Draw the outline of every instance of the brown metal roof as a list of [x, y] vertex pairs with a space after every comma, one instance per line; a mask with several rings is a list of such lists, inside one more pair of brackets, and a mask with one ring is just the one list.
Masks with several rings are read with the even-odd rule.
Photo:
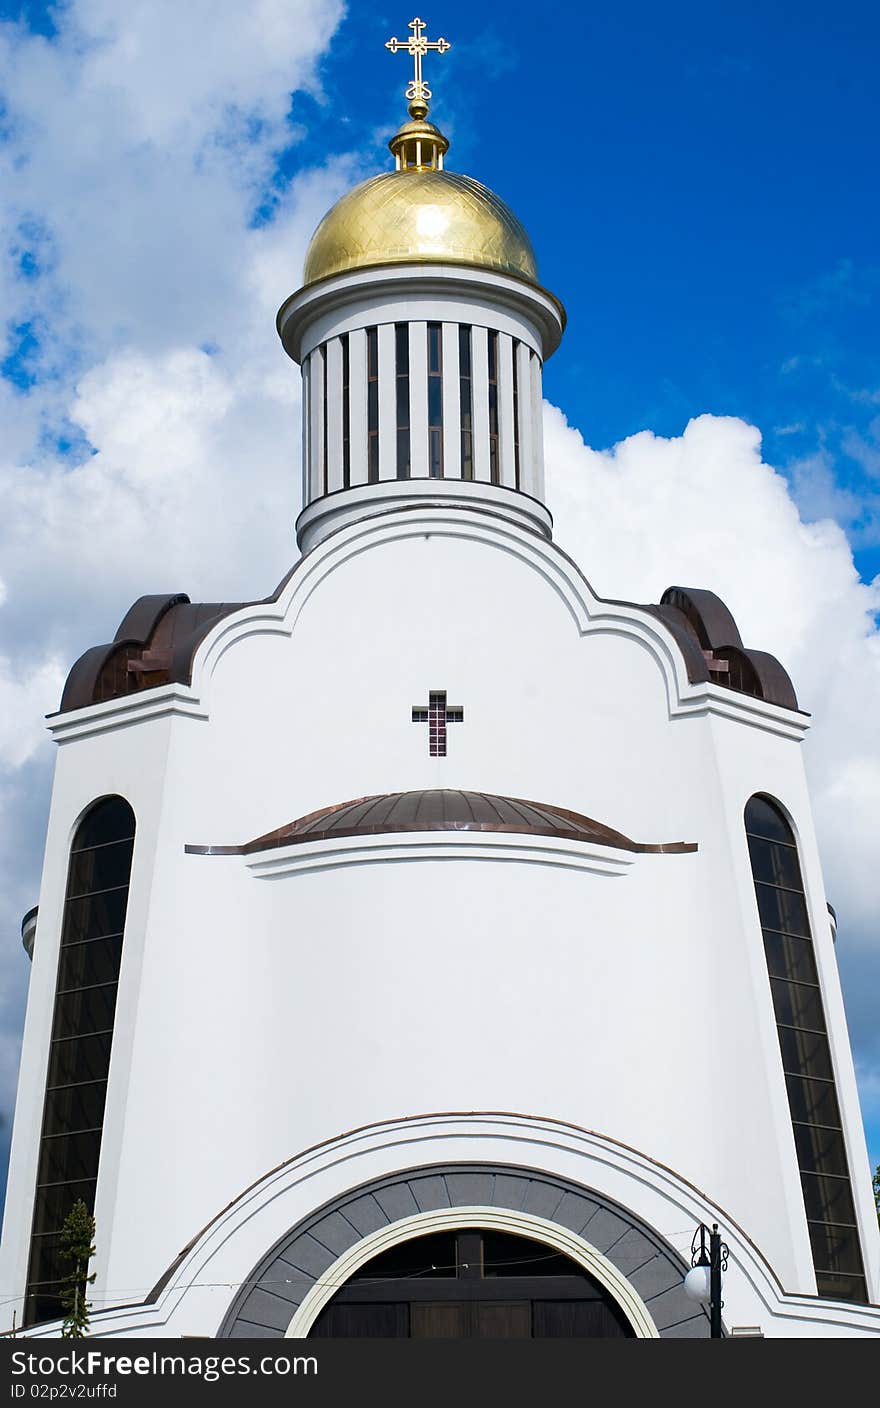
[[365, 835], [433, 831], [486, 832], [535, 835], [587, 842], [639, 853], [680, 853], [697, 851], [696, 843], [640, 844], [590, 817], [556, 806], [505, 796], [454, 789], [426, 789], [363, 797], [314, 812], [240, 846], [185, 846], [189, 854], [249, 854], [311, 841]]

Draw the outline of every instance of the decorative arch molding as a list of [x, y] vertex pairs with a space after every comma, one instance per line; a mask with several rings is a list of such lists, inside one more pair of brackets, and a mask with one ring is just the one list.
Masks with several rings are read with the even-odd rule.
[[688, 1264], [650, 1227], [616, 1201], [578, 1183], [541, 1170], [491, 1163], [457, 1163], [421, 1166], [355, 1186], [299, 1222], [280, 1239], [247, 1278], [221, 1326], [219, 1337], [305, 1337], [318, 1314], [362, 1263], [394, 1243], [452, 1226], [497, 1228], [544, 1241], [582, 1265], [616, 1300], [640, 1338], [703, 1338], [709, 1335], [708, 1318], [685, 1294], [682, 1283]]
[[623, 1311], [637, 1338], [661, 1338], [657, 1328], [643, 1300], [610, 1259], [577, 1234], [547, 1219], [521, 1211], [476, 1206], [447, 1208], [417, 1214], [372, 1233], [339, 1257], [322, 1279], [313, 1286], [299, 1306], [286, 1331], [285, 1338], [306, 1338], [320, 1313], [330, 1303], [338, 1288], [373, 1257], [399, 1243], [428, 1234], [449, 1229], [474, 1228], [496, 1230], [524, 1236], [552, 1247], [582, 1267], [610, 1294]]
[[222, 656], [241, 636], [270, 632], [293, 636], [299, 616], [313, 594], [327, 577], [356, 557], [392, 542], [432, 535], [477, 542], [509, 554], [538, 573], [565, 606], [581, 636], [593, 631], [617, 631], [638, 639], [655, 657], [664, 675], [672, 707], [680, 703], [689, 686], [683, 655], [661, 620], [633, 605], [604, 601], [595, 595], [575, 564], [558, 547], [488, 511], [425, 503], [381, 511], [338, 529], [303, 558], [285, 581], [276, 600], [245, 607], [215, 624], [200, 645], [192, 662], [192, 687], [204, 698], [208, 682]]
[[[511, 555], [535, 571], [563, 603], [580, 635], [611, 634], [632, 640], [651, 655], [662, 674], [670, 717], [719, 714], [798, 740], [809, 726], [807, 717], [796, 710], [712, 681], [710, 654], [723, 648], [714, 644], [707, 652], [683, 610], [670, 602], [654, 607], [599, 598], [573, 561], [557, 545], [491, 510], [429, 501], [386, 509], [338, 528], [299, 561], [272, 596], [262, 601], [217, 609], [173, 647], [165, 683], [89, 706], [84, 718], [72, 695], [66, 707], [74, 712], [57, 714], [49, 726], [58, 740], [100, 728], [119, 726], [145, 714], [176, 713], [205, 718], [210, 706], [210, 683], [217, 664], [236, 641], [255, 634], [293, 636], [300, 613], [327, 576], [361, 554], [390, 542], [432, 534], [477, 542]], [[683, 601], [701, 595], [675, 588]], [[710, 593], [703, 593], [724, 613], [725, 607]]]
[[[601, 1207], [602, 1215], [617, 1216], [618, 1209], [672, 1261], [679, 1285], [694, 1227], [700, 1222], [721, 1224], [732, 1253], [725, 1282], [726, 1324], [760, 1324], [769, 1336], [880, 1335], [878, 1308], [823, 1301], [810, 1294], [786, 1291], [763, 1254], [727, 1211], [674, 1171], [634, 1148], [599, 1133], [546, 1116], [487, 1111], [426, 1113], [376, 1122], [320, 1141], [265, 1172], [195, 1232], [143, 1300], [93, 1311], [91, 1334], [96, 1337], [201, 1335], [214, 1338], [227, 1334], [247, 1296], [260, 1288], [279, 1320], [275, 1328], [243, 1323], [236, 1334], [247, 1338], [283, 1336], [297, 1307], [274, 1299], [277, 1285], [258, 1284], [294, 1232], [305, 1237], [301, 1251], [311, 1259], [302, 1296], [344, 1250], [374, 1230], [420, 1210], [407, 1199], [402, 1208], [365, 1202], [361, 1231], [350, 1226], [352, 1191], [368, 1185], [387, 1202], [393, 1186], [420, 1170], [425, 1178], [445, 1169], [464, 1178], [491, 1165], [497, 1181], [510, 1173], [557, 1185], [551, 1208], [521, 1198], [519, 1208], [563, 1225], [571, 1204], [559, 1200], [559, 1186]], [[604, 1252], [644, 1299], [662, 1339], [689, 1333], [669, 1325], [661, 1305], [641, 1284], [642, 1272], [625, 1267], [623, 1238], [611, 1249], [611, 1236]], [[310, 1237], [309, 1226], [335, 1209], [339, 1199], [350, 1205], [344, 1222], [324, 1221], [323, 1236], [342, 1230], [347, 1240], [329, 1247]], [[456, 1205], [493, 1205], [482, 1191], [466, 1183]], [[592, 1216], [576, 1233], [600, 1248], [599, 1223]], [[57, 1323], [28, 1332], [36, 1338], [57, 1336]], [[295, 1272], [289, 1265], [279, 1279], [288, 1282]]]

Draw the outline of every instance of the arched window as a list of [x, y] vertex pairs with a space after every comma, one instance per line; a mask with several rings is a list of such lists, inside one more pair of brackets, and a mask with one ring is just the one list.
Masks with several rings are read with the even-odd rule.
[[867, 1294], [833, 1068], [795, 838], [781, 810], [766, 796], [752, 796], [745, 809], [745, 824], [796, 1147], [819, 1295], [865, 1303]]
[[95, 804], [84, 816], [74, 836], [68, 874], [48, 1068], [24, 1317], [25, 1325], [62, 1316], [59, 1298], [62, 1282], [70, 1269], [59, 1256], [59, 1232], [74, 1203], [81, 1198], [93, 1212], [136, 821], [131, 808], [122, 797], [110, 796]]
[[323, 1309], [310, 1331], [310, 1338], [490, 1338], [495, 1339], [635, 1337], [631, 1325], [608, 1291], [575, 1262], [544, 1243], [502, 1231], [471, 1227], [434, 1233], [399, 1243], [366, 1262]]

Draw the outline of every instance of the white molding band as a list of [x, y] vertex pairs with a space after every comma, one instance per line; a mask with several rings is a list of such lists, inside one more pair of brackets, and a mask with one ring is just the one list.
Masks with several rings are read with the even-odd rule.
[[644, 1302], [632, 1286], [609, 1260], [580, 1236], [546, 1219], [523, 1212], [476, 1205], [468, 1207], [451, 1207], [413, 1215], [377, 1230], [342, 1254], [327, 1270], [302, 1301], [286, 1330], [285, 1338], [305, 1339], [320, 1314], [337, 1292], [366, 1262], [391, 1247], [424, 1235], [453, 1228], [483, 1228], [511, 1233], [543, 1242], [584, 1268], [612, 1297], [626, 1316], [637, 1338], [660, 1339], [659, 1332]]
[[537, 835], [527, 837], [520, 833], [435, 831], [400, 833], [391, 831], [369, 836], [341, 836], [301, 842], [249, 854], [243, 857], [248, 868], [257, 878], [275, 878], [300, 872], [363, 864], [444, 859], [513, 861], [563, 867], [608, 876], [625, 875], [644, 854], [585, 842]]
[[321, 870], [361, 864], [446, 859], [513, 861], [563, 867], [608, 876], [625, 875], [643, 854], [579, 841], [568, 841], [537, 835], [529, 837], [513, 832], [438, 832], [398, 833], [390, 832], [367, 837], [351, 836], [293, 843], [288, 846], [247, 854], [245, 864], [257, 878], [274, 878], [309, 870]]

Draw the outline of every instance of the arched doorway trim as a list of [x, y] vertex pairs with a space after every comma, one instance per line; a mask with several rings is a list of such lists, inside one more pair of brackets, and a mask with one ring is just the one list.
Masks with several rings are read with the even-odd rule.
[[285, 1333], [285, 1338], [306, 1338], [316, 1319], [338, 1291], [367, 1261], [396, 1244], [435, 1232], [457, 1228], [485, 1228], [521, 1235], [544, 1243], [567, 1256], [581, 1266], [603, 1286], [618, 1304], [639, 1338], [659, 1338], [659, 1332], [644, 1302], [634, 1288], [609, 1260], [580, 1236], [546, 1219], [523, 1212], [495, 1207], [474, 1205], [469, 1207], [449, 1207], [414, 1215], [382, 1227], [355, 1244], [337, 1258], [310, 1290], [296, 1311]]

